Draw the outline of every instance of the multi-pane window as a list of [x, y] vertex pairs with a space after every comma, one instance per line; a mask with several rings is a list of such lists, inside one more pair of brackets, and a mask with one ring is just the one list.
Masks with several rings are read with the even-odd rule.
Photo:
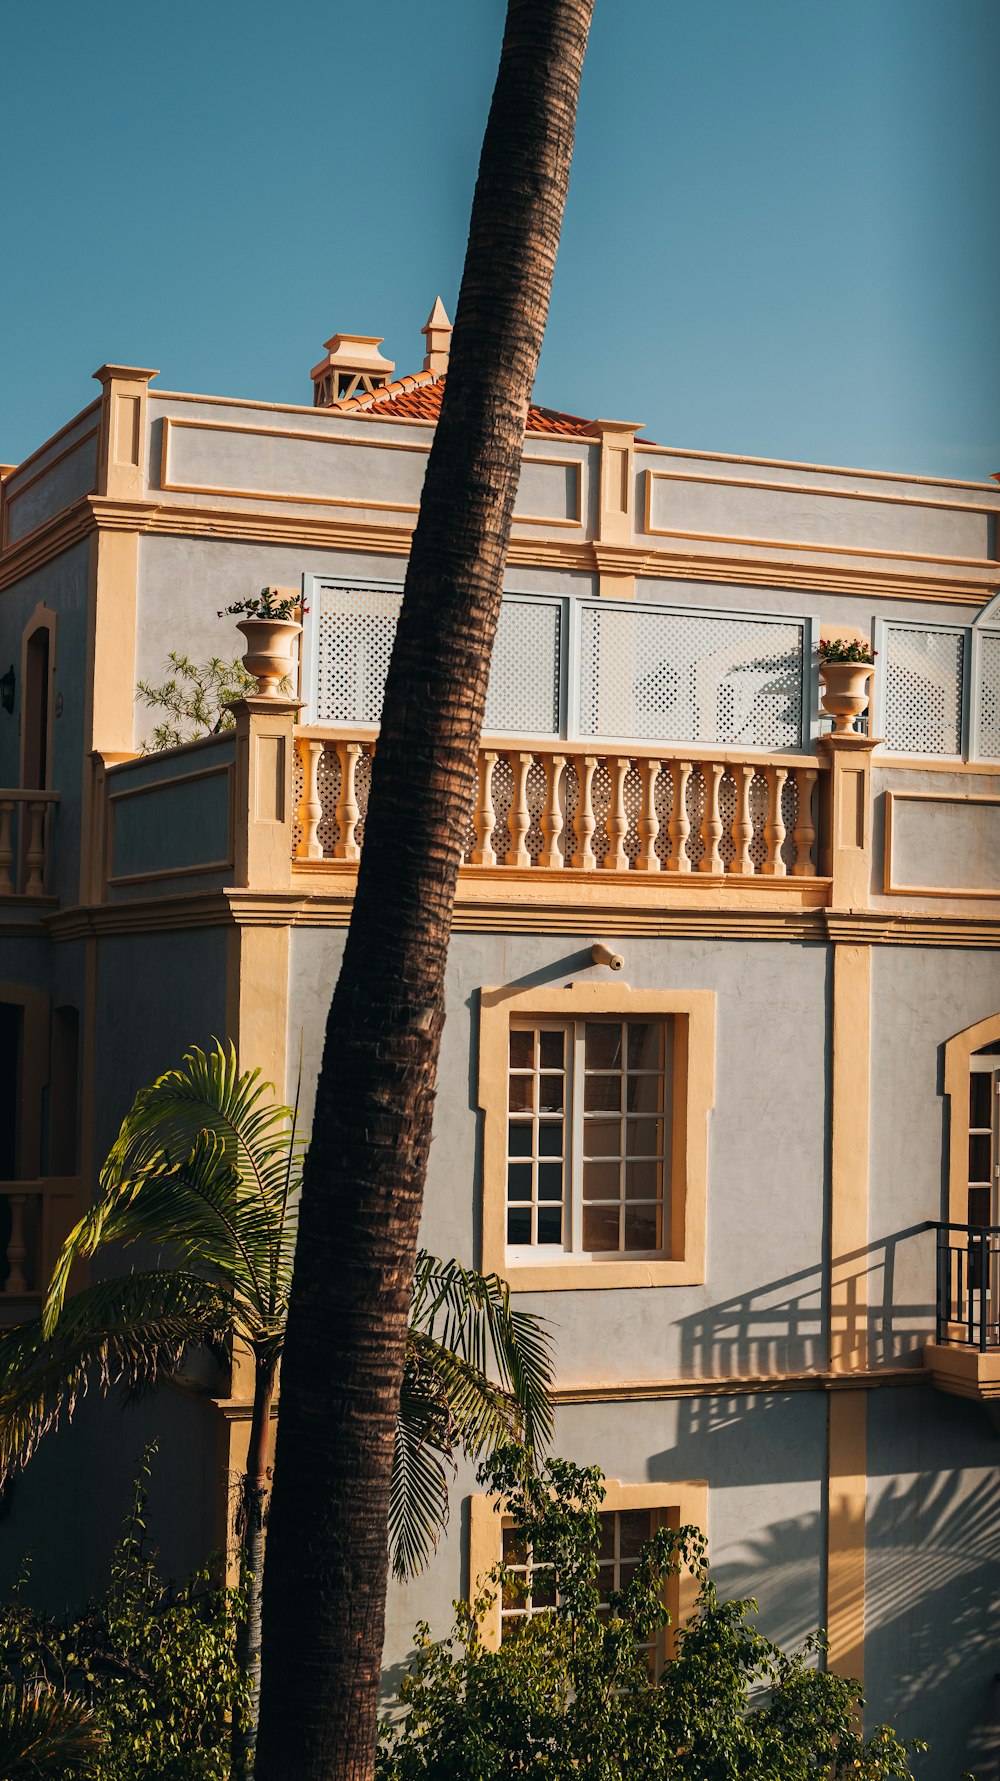
[[668, 1019], [528, 1020], [511, 1025], [509, 1043], [506, 1237], [508, 1248], [588, 1255], [663, 1254], [668, 1244], [672, 1053], [672, 1022]]
[[[519, 1626], [539, 1613], [551, 1612], [559, 1600], [556, 1576], [551, 1564], [535, 1564], [530, 1546], [508, 1525], [503, 1529], [503, 1561], [507, 1571], [501, 1603], [501, 1639], [513, 1636]], [[649, 1541], [662, 1516], [656, 1510], [639, 1509], [601, 1512], [597, 1583], [600, 1593], [600, 1614], [609, 1615], [611, 1593], [626, 1588], [633, 1576], [642, 1547]], [[654, 1636], [637, 1647], [648, 1654], [650, 1664], [654, 1666], [659, 1640]]]

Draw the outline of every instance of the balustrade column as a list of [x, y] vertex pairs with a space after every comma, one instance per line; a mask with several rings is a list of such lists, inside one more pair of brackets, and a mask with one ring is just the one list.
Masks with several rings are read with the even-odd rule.
[[492, 790], [492, 774], [498, 758], [497, 752], [486, 750], [479, 752], [479, 795], [475, 816], [475, 845], [471, 856], [473, 864], [491, 867], [497, 865], [497, 856], [492, 844], [492, 837], [496, 824], [496, 815]]
[[11, 895], [14, 889], [12, 871], [14, 853], [12, 842], [12, 823], [14, 807], [14, 800], [4, 798], [0, 803], [0, 895]]
[[766, 854], [763, 869], [765, 876], [785, 876], [787, 868], [781, 852], [786, 836], [786, 829], [782, 808], [783, 791], [788, 775], [788, 769], [779, 765], [767, 768], [767, 774], [770, 794], [768, 819], [765, 830]]
[[514, 787], [509, 820], [511, 847], [505, 863], [518, 868], [531, 867], [531, 857], [526, 845], [526, 837], [531, 825], [531, 819], [527, 801], [527, 780], [533, 757], [531, 753], [524, 752], [511, 755], [511, 765], [514, 771]]
[[636, 869], [655, 872], [661, 871], [661, 862], [655, 847], [660, 827], [656, 804], [656, 788], [661, 766], [660, 760], [646, 760], [642, 764], [643, 793], [641, 814], [639, 822], [640, 851], [636, 860]]
[[744, 763], [739, 767], [738, 796], [738, 809], [734, 829], [735, 854], [731, 870], [738, 875], [753, 875], [754, 865], [751, 853], [753, 837], [753, 824], [751, 806], [751, 789], [756, 769], [753, 764]]
[[323, 809], [319, 791], [319, 770], [324, 750], [323, 740], [298, 739], [298, 747], [303, 769], [303, 792], [299, 813], [301, 835], [297, 851], [297, 858], [318, 859], [323, 858], [323, 847], [318, 833], [323, 814]]
[[593, 807], [593, 781], [599, 758], [595, 756], [581, 756], [576, 761], [579, 795], [575, 821], [576, 826], [577, 846], [572, 859], [573, 868], [588, 870], [595, 869], [596, 862], [591, 843], [596, 823]]
[[702, 770], [706, 783], [706, 799], [704, 825], [705, 850], [700, 865], [701, 872], [708, 874], [721, 874], [724, 869], [720, 848], [720, 842], [723, 828], [720, 804], [720, 789], [725, 770], [724, 762], [706, 763]]
[[561, 781], [567, 758], [559, 753], [548, 758], [546, 769], [547, 775], [547, 792], [545, 806], [541, 821], [543, 848], [538, 864], [546, 869], [560, 869], [564, 864], [564, 857], [558, 846], [564, 826], [564, 811], [560, 796]]
[[26, 865], [25, 895], [40, 896], [44, 894], [45, 856], [45, 827], [48, 804], [44, 801], [31, 800], [27, 803], [28, 835], [25, 859]]
[[687, 805], [688, 788], [692, 773], [692, 762], [677, 762], [674, 768], [674, 798], [669, 827], [671, 846], [668, 870], [680, 873], [691, 873], [692, 864], [686, 845], [691, 829]]
[[816, 874], [813, 852], [816, 836], [812, 813], [813, 794], [818, 775], [815, 769], [806, 768], [795, 770], [798, 801], [797, 816], [794, 838], [796, 853], [793, 875], [803, 876]]
[[360, 813], [356, 792], [356, 774], [358, 758], [362, 751], [360, 743], [347, 741], [336, 744], [341, 768], [341, 786], [336, 815], [339, 832], [338, 839], [334, 849], [334, 857], [340, 860], [355, 862], [360, 859], [360, 847], [356, 840], [356, 834]]
[[604, 862], [605, 870], [628, 871], [630, 863], [624, 844], [628, 827], [628, 820], [625, 808], [625, 783], [631, 764], [629, 757], [618, 756], [609, 764], [611, 769], [611, 798], [607, 824], [609, 846]]
[[24, 1213], [27, 1202], [27, 1194], [11, 1194], [6, 1196], [10, 1208], [11, 1226], [6, 1252], [9, 1272], [4, 1290], [8, 1294], [22, 1294], [28, 1291], [28, 1283], [24, 1271], [24, 1265], [28, 1253], [24, 1229]]

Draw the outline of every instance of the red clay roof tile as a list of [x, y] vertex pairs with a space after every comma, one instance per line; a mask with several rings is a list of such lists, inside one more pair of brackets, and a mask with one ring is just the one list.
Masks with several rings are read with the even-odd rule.
[[[335, 405], [340, 412], [385, 418], [411, 419], [435, 422], [439, 417], [445, 381], [445, 376], [435, 377], [431, 372], [422, 372], [390, 382], [381, 390], [349, 398]], [[595, 437], [593, 422], [583, 418], [531, 404], [529, 408], [527, 433], [583, 437]]]

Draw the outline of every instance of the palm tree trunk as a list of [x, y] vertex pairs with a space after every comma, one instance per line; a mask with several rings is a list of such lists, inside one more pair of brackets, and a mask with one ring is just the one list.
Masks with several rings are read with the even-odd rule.
[[387, 1518], [395, 1429], [443, 1017], [444, 977], [457, 873], [475, 788], [477, 755], [528, 405], [543, 336], [569, 175], [579, 83], [594, 0], [509, 0], [501, 62], [483, 146], [442, 412], [429, 460], [385, 697], [353, 917], [328, 1024], [304, 1189], [287, 1339], [264, 1594], [263, 1688], [256, 1775], [264, 1781], [370, 1781], [387, 1584]]
[[274, 1360], [255, 1357], [255, 1383], [246, 1473], [243, 1480], [239, 1519], [241, 1536], [240, 1555], [240, 1582], [246, 1597], [246, 1611], [236, 1631], [236, 1663], [249, 1683], [250, 1697], [249, 1723], [243, 1727], [234, 1721], [231, 1742], [231, 1781], [252, 1781], [259, 1705], [261, 1665], [261, 1612], [265, 1541], [264, 1531], [269, 1479], [270, 1423], [276, 1372]]

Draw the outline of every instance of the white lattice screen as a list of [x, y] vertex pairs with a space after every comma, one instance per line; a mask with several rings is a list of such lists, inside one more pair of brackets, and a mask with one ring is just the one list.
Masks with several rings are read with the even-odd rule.
[[884, 628], [881, 670], [884, 678], [882, 726], [886, 748], [897, 753], [953, 756], [963, 753], [963, 715], [965, 632], [956, 629], [916, 627], [888, 622]]
[[1000, 761], [1000, 633], [984, 632], [980, 635], [979, 652], [978, 716], [978, 753], [981, 758]]
[[560, 731], [561, 634], [562, 605], [554, 601], [504, 600], [501, 607], [488, 687], [484, 729], [497, 734], [558, 735]]
[[[315, 722], [377, 724], [380, 718], [384, 687], [401, 600], [399, 590], [317, 584], [314, 592], [311, 619], [317, 625]], [[501, 608], [487, 698], [485, 728], [498, 734], [559, 735], [562, 644], [562, 604], [556, 601], [505, 600]]]
[[581, 735], [660, 741], [684, 741], [791, 749], [801, 746], [806, 629], [802, 621], [645, 610], [640, 605], [626, 610], [587, 604], [582, 611], [579, 731]]

